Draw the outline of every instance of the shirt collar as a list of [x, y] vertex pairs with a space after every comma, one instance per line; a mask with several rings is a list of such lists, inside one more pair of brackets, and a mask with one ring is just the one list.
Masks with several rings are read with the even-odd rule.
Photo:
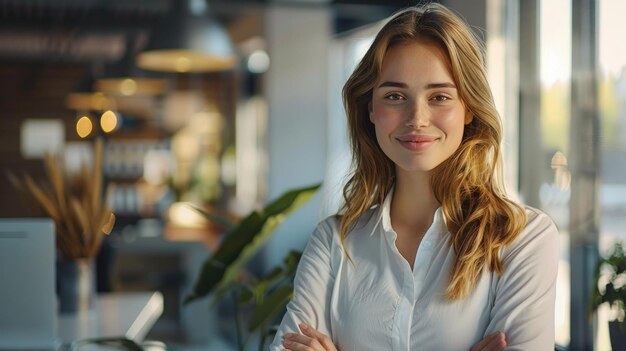
[[385, 233], [391, 231], [392, 231], [390, 216], [390, 209], [392, 197], [393, 195], [394, 187], [391, 187], [386, 196], [383, 202], [378, 207], [375, 214], [376, 222], [371, 228], [370, 236], [373, 236], [377, 230], [379, 224], [382, 222], [383, 229]]
[[[370, 236], [373, 236], [377, 232], [378, 224], [382, 222], [382, 228], [385, 233], [392, 232], [393, 230], [391, 223], [390, 214], [391, 202], [393, 195], [394, 187], [392, 187], [387, 194], [382, 204], [378, 206], [377, 211], [374, 217], [376, 220], [376, 222], [371, 228]], [[433, 226], [445, 227], [445, 219], [443, 215], [443, 211], [441, 206], [438, 207], [433, 216]]]

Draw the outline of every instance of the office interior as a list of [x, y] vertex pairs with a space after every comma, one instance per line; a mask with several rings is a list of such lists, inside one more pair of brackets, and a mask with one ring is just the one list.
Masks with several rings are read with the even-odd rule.
[[[98, 1], [48, 0], [26, 1], [0, 0], [0, 218], [33, 217], [5, 171], [45, 179], [45, 153], [56, 153], [67, 171], [79, 172], [82, 164], [93, 164], [96, 139], [103, 140], [102, 184], [108, 186], [108, 201], [116, 222], [102, 243], [95, 264], [98, 294], [159, 290], [163, 296], [163, 312], [145, 338], [163, 341], [182, 350], [236, 350], [233, 310], [221, 304], [209, 307], [209, 299], [185, 305], [181, 302], [192, 287], [205, 259], [218, 248], [226, 229], [207, 220], [188, 204], [237, 220], [291, 189], [323, 182], [316, 195], [282, 222], [248, 266], [249, 274], [261, 274], [280, 264], [289, 250], [302, 250], [317, 222], [339, 210], [342, 186], [350, 169], [350, 153], [340, 89], [387, 16], [415, 1], [325, 0], [118, 0]], [[559, 227], [561, 243], [555, 318], [557, 346], [569, 350], [610, 350], [608, 322], [616, 312], [603, 305], [590, 318], [588, 309], [596, 262], [626, 235], [626, 48], [625, 2], [616, 0], [440, 0], [464, 17], [485, 42], [489, 80], [504, 126], [503, 150], [506, 182], [512, 196], [549, 214]], [[166, 63], [141, 56], [153, 49], [176, 44], [188, 50], [216, 50], [222, 59], [209, 64], [185, 58]], [[210, 49], [209, 40], [222, 45]]]

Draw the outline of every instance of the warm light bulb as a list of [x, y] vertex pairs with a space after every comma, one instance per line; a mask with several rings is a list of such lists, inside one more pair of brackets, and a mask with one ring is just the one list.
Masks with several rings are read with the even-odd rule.
[[121, 94], [126, 96], [130, 96], [135, 94], [137, 90], [137, 84], [135, 80], [133, 79], [127, 78], [122, 81], [120, 85], [120, 90]]
[[168, 213], [169, 221], [173, 224], [180, 227], [193, 228], [201, 228], [205, 225], [206, 221], [203, 216], [188, 203], [179, 202], [175, 202], [169, 207]]
[[181, 73], [189, 71], [191, 66], [191, 62], [189, 58], [184, 56], [179, 56], [175, 61], [175, 68], [177, 72], [181, 72]]
[[102, 130], [106, 133], [108, 133], [112, 131], [117, 127], [118, 121], [117, 115], [112, 111], [110, 110], [106, 110], [102, 115], [100, 119], [100, 125]]
[[87, 115], [80, 117], [76, 124], [76, 130], [79, 137], [84, 138], [86, 137], [92, 132], [93, 128], [92, 122], [90, 118]]

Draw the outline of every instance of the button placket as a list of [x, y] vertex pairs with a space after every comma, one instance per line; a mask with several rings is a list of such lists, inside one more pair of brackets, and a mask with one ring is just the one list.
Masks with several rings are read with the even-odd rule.
[[433, 225], [424, 236], [417, 250], [415, 259], [414, 268], [412, 275], [414, 279], [414, 284], [415, 288], [414, 293], [416, 298], [420, 296], [424, 288], [423, 284], [426, 276], [428, 265], [432, 258], [434, 242], [434, 236], [436, 232]]
[[391, 251], [396, 262], [399, 266], [402, 273], [402, 280], [399, 305], [396, 311], [396, 315], [393, 328], [396, 332], [397, 338], [393, 346], [393, 350], [404, 351], [410, 351], [410, 334], [415, 297], [415, 288], [413, 272], [396, 247], [395, 242], [397, 235], [394, 230], [384, 231], [388, 247]]
[[414, 294], [415, 290], [414, 279], [412, 272], [408, 265], [403, 265], [404, 269], [401, 301], [400, 303], [397, 321], [397, 329], [399, 333], [398, 350], [405, 350], [410, 351], [410, 335], [415, 298]]

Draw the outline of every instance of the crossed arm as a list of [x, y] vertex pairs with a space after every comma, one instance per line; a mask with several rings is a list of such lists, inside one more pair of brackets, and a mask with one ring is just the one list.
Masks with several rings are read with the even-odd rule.
[[[284, 338], [283, 345], [286, 351], [338, 351], [329, 336], [326, 335], [303, 323], [299, 325], [302, 334], [294, 333], [285, 333]], [[473, 346], [469, 351], [502, 351], [506, 346], [506, 339], [504, 333], [500, 332], [496, 332], [486, 337]]]
[[[518, 241], [504, 252], [502, 258], [505, 270], [495, 287], [495, 300], [491, 309], [490, 321], [484, 333], [485, 337], [470, 348], [470, 351], [531, 350], [545, 350], [552, 349], [554, 344], [554, 312], [555, 286], [559, 247], [557, 229], [547, 216], [539, 214], [530, 219], [524, 234]], [[284, 350], [331, 351], [337, 350], [330, 337], [331, 328], [328, 313], [318, 307], [327, 305], [335, 279], [332, 258], [333, 243], [332, 224], [327, 221], [319, 225], [306, 248], [296, 277], [294, 296], [299, 296], [291, 302], [271, 348], [272, 351]], [[318, 287], [325, 289], [312, 289], [311, 284]], [[305, 329], [303, 323], [307, 323]]]

